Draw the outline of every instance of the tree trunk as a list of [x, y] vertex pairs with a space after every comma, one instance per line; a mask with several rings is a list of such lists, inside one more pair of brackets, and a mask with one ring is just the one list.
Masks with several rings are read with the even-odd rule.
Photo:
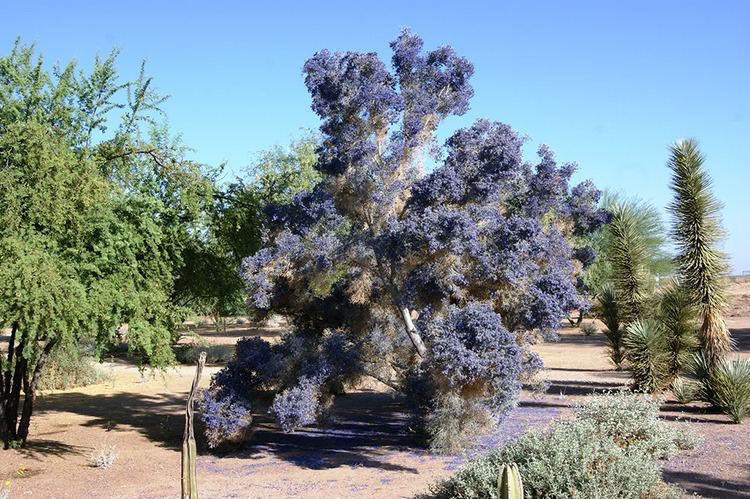
[[426, 347], [421, 337], [412, 320], [410, 311], [407, 306], [402, 306], [401, 309], [402, 316], [405, 324], [407, 333], [421, 359], [425, 357], [427, 353]]
[[17, 433], [18, 411], [20, 401], [20, 397], [23, 379], [27, 376], [28, 362], [23, 355], [24, 347], [27, 337], [25, 333], [22, 333], [18, 348], [14, 348], [15, 364], [13, 371], [12, 382], [6, 378], [6, 386], [10, 385], [6, 400], [5, 413], [5, 419], [7, 439], [4, 444], [6, 449], [9, 448], [11, 441], [17, 440]]
[[27, 369], [23, 377], [24, 392], [24, 403], [20, 421], [18, 426], [17, 439], [21, 441], [22, 445], [25, 445], [28, 435], [30, 423], [36, 396], [36, 388], [44, 366], [49, 355], [56, 344], [56, 339], [48, 341], [37, 360], [31, 380], [29, 381]]
[[4, 370], [4, 366], [0, 366], [0, 440], [2, 440], [4, 448], [8, 448], [10, 439], [9, 421], [7, 417], [10, 403], [10, 391], [12, 380], [12, 371], [16, 332], [18, 328], [18, 323], [13, 321], [10, 338], [8, 342], [7, 365], [7, 374]]
[[388, 273], [385, 271], [383, 263], [378, 260], [377, 265], [383, 279], [387, 284], [388, 291], [396, 307], [401, 313], [405, 325], [406, 331], [420, 358], [424, 359], [427, 353], [427, 349], [418, 331], [411, 318], [411, 313], [408, 307], [401, 298], [400, 294], [392, 279], [388, 278]]
[[12, 377], [10, 372], [10, 368], [12, 365], [13, 358], [15, 345], [15, 339], [16, 333], [18, 329], [18, 323], [14, 321], [12, 328], [10, 337], [8, 345], [8, 352], [7, 359], [8, 367], [9, 371], [4, 385], [0, 387], [3, 391], [3, 396], [7, 396], [10, 392], [11, 380]]

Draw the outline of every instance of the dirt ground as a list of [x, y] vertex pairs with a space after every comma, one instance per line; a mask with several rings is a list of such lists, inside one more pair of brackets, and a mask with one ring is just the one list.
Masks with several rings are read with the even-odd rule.
[[[32, 422], [31, 439], [26, 449], [0, 452], [0, 480], [11, 480], [11, 497], [77, 498], [98, 497], [128, 498], [179, 497], [180, 457], [184, 403], [193, 373], [192, 367], [179, 367], [161, 375], [143, 377], [135, 367], [119, 361], [101, 366], [110, 374], [108, 383], [65, 391], [46, 393], [39, 399], [38, 410]], [[198, 449], [199, 490], [203, 498], [350, 497], [408, 497], [427, 490], [430, 483], [453, 473], [468, 456], [432, 456], [412, 438], [401, 399], [383, 391], [363, 389], [337, 398], [330, 422], [325, 428], [311, 428], [292, 434], [282, 434], [265, 414], [258, 414], [259, 426], [251, 442], [239, 451], [218, 455]], [[587, 337], [572, 329], [565, 329], [559, 342], [537, 346], [547, 368], [541, 375], [549, 382], [549, 390], [543, 395], [525, 391], [519, 405], [496, 435], [485, 440], [485, 446], [493, 446], [534, 426], [544, 426], [555, 418], [569, 416], [571, 404], [593, 391], [621, 386], [628, 383], [628, 373], [613, 371], [607, 359], [602, 334]], [[684, 452], [662, 465], [666, 479], [705, 497], [750, 498], [750, 421], [740, 425], [729, 424], [729, 419], [699, 404], [684, 406], [668, 399], [661, 410], [664, 417], [704, 435], [705, 443], [694, 451]], [[730, 287], [733, 306], [727, 318], [740, 355], [750, 357], [750, 281]], [[231, 344], [244, 335], [274, 336], [279, 328], [260, 329], [238, 326], [219, 334], [203, 331], [212, 344]], [[113, 467], [105, 471], [90, 465], [90, 455], [101, 446], [114, 446], [118, 456]], [[202, 387], [219, 367], [210, 365], [205, 371]]]

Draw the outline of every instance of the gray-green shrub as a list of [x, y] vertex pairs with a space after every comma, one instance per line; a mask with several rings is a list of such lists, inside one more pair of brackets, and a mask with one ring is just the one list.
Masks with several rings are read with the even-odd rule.
[[576, 419], [567, 421], [557, 420], [548, 431], [533, 430], [501, 449], [470, 461], [453, 477], [432, 486], [429, 497], [442, 498], [495, 498], [498, 472], [503, 463], [518, 463], [527, 497], [580, 498], [656, 498], [681, 497], [682, 491], [676, 487], [664, 483], [657, 460], [671, 457], [680, 449], [693, 448], [699, 440], [690, 432], [671, 426], [658, 418], [659, 401], [643, 394], [617, 393], [592, 397], [575, 409]]
[[593, 322], [589, 323], [583, 324], [580, 330], [582, 334], [586, 336], [590, 336], [596, 334], [598, 331], [598, 327], [597, 329], [596, 325]]
[[104, 382], [106, 377], [104, 373], [96, 367], [97, 362], [92, 353], [85, 348], [74, 348], [70, 347], [53, 351], [48, 358], [40, 378], [38, 388], [42, 390], [64, 390]]

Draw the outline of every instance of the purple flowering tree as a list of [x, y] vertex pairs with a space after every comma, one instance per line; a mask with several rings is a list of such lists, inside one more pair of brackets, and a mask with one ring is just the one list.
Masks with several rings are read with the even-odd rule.
[[[600, 194], [589, 181], [570, 189], [569, 180], [575, 165], [558, 165], [551, 150], [541, 146], [536, 162], [522, 160], [523, 139], [506, 124], [481, 120], [454, 133], [441, 148], [435, 141], [436, 128], [447, 116], [464, 114], [470, 105], [473, 65], [446, 46], [426, 53], [421, 38], [405, 30], [393, 43], [392, 71], [373, 53], [319, 51], [303, 65], [313, 110], [320, 116], [322, 140], [316, 168], [324, 178], [313, 190], [296, 195], [289, 203], [268, 206], [269, 223], [267, 245], [242, 265], [252, 308], [284, 314], [293, 326], [280, 343], [239, 354], [235, 364], [253, 358], [255, 365], [240, 369], [230, 367], [214, 379], [214, 391], [249, 400], [248, 387], [261, 375], [264, 386], [278, 392], [272, 409], [286, 431], [315, 421], [334, 395], [362, 376], [371, 376], [406, 394], [423, 415], [434, 447], [444, 449], [462, 446], [472, 436], [498, 422], [516, 400], [521, 380], [541, 364], [527, 347], [539, 335], [553, 336], [570, 309], [586, 307], [575, 286], [582, 265], [574, 255], [589, 253], [570, 247], [571, 236], [588, 234], [604, 222], [605, 214], [595, 208]], [[426, 174], [422, 162], [430, 154], [441, 164]], [[240, 378], [230, 370], [254, 373]]]

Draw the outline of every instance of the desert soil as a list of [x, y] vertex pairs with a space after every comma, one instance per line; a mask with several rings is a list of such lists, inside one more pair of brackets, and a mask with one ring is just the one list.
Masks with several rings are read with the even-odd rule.
[[[194, 369], [185, 365], [156, 376], [144, 376], [134, 367], [118, 360], [101, 366], [110, 375], [107, 383], [64, 391], [45, 393], [39, 400], [27, 448], [0, 452], [0, 480], [11, 480], [11, 497], [78, 498], [99, 497], [126, 498], [179, 497], [180, 459], [184, 404]], [[200, 447], [198, 460], [199, 490], [203, 498], [350, 497], [409, 497], [427, 490], [430, 483], [452, 474], [468, 457], [431, 455], [410, 435], [408, 418], [400, 398], [379, 389], [359, 389], [338, 398], [327, 426], [283, 435], [266, 415], [258, 414], [259, 425], [251, 441], [242, 450], [215, 455]], [[570, 406], [591, 392], [627, 385], [628, 373], [614, 371], [608, 361], [602, 334], [586, 337], [574, 329], [564, 329], [560, 342], [536, 346], [547, 367], [541, 375], [550, 385], [544, 395], [525, 390], [519, 405], [497, 434], [485, 440], [485, 446], [495, 445], [532, 427], [546, 425], [555, 418], [570, 416]], [[750, 497], [750, 421], [738, 426], [701, 404], [680, 405], [669, 399], [662, 406], [663, 417], [703, 435], [705, 442], [696, 450], [682, 453], [663, 465], [665, 479], [703, 496], [729, 498]], [[737, 343], [738, 355], [750, 357], [750, 281], [731, 286], [733, 305], [727, 321]], [[208, 329], [200, 331], [212, 344], [231, 344], [244, 335], [277, 336], [278, 328], [255, 329], [239, 326], [218, 334]], [[113, 468], [102, 470], [90, 465], [90, 455], [101, 446], [114, 446], [118, 456]], [[205, 371], [202, 387], [220, 367], [210, 365]]]

